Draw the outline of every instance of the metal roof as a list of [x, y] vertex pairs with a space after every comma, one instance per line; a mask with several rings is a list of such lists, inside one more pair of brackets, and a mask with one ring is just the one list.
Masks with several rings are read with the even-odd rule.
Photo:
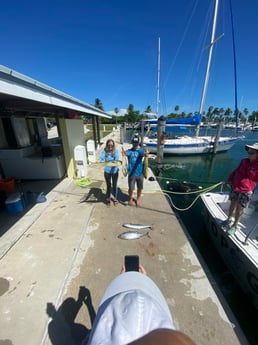
[[2, 116], [18, 112], [35, 113], [35, 115], [52, 116], [64, 116], [65, 112], [69, 117], [69, 114], [76, 113], [82, 115], [94, 115], [109, 118], [113, 118], [109, 114], [91, 105], [48, 86], [19, 73], [7, 67], [0, 65], [0, 116]]

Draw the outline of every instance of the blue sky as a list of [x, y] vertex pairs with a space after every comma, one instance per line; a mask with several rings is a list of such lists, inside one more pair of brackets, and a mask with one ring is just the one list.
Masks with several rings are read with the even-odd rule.
[[[156, 111], [157, 79], [157, 44], [159, 36], [161, 43], [160, 100], [159, 109], [160, 115], [172, 112], [177, 104], [186, 113], [197, 111], [199, 107], [208, 51], [202, 49], [209, 44], [210, 28], [206, 27], [213, 10], [213, 0], [53, 0], [11, 0], [2, 2], [0, 16], [1, 50], [0, 63], [23, 74], [93, 105], [97, 97], [101, 100], [107, 112], [116, 108], [127, 108], [129, 104], [133, 104], [135, 109], [143, 112], [149, 104]], [[237, 60], [238, 106], [242, 111], [246, 106], [250, 113], [254, 110], [258, 110], [258, 49], [257, 45], [258, 27], [257, 15], [258, 11], [258, 0], [232, 0], [234, 19]], [[221, 0], [217, 30], [217, 36], [224, 32], [224, 37], [217, 42], [214, 51], [209, 85], [205, 105], [206, 112], [210, 105], [234, 109], [233, 53], [229, 7], [229, 0]]]

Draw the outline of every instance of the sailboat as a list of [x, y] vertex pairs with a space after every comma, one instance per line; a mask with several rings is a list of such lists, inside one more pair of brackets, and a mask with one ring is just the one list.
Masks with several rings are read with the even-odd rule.
[[[163, 152], [164, 154], [179, 155], [195, 155], [228, 151], [241, 138], [237, 137], [220, 137], [220, 128], [215, 136], [199, 136], [199, 132], [201, 121], [201, 115], [203, 111], [207, 90], [211, 62], [214, 44], [219, 38], [215, 38], [219, 0], [215, 0], [213, 23], [212, 28], [208, 59], [200, 106], [199, 113], [189, 119], [190, 118], [172, 119], [166, 120], [166, 128], [173, 127], [194, 127], [196, 131], [195, 136], [190, 136], [186, 135], [182, 136], [175, 136], [172, 138], [167, 138], [164, 144]], [[158, 149], [158, 138], [156, 134], [150, 135], [152, 129], [158, 124], [158, 120], [154, 120], [150, 122], [149, 131], [143, 139], [143, 145], [147, 147], [148, 151], [152, 153], [157, 153]]]

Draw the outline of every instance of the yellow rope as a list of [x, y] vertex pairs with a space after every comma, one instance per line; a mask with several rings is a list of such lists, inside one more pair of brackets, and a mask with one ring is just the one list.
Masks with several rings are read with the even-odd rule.
[[[208, 192], [216, 188], [224, 183], [225, 182], [220, 182], [216, 184], [211, 186], [204, 189], [200, 189], [195, 191], [187, 192], [176, 192], [160, 189], [162, 190], [155, 192], [157, 193], [161, 193], [165, 195], [169, 200], [172, 207], [178, 211], [186, 211], [188, 210], [196, 203], [200, 196], [200, 194]], [[170, 194], [181, 195], [183, 195], [198, 194], [191, 204], [188, 207], [184, 208], [180, 208], [176, 206], [175, 205], [172, 200]], [[92, 182], [92, 180], [88, 178], [80, 178], [82, 179], [78, 179], [74, 180], [75, 185], [79, 186], [84, 188], [89, 186]], [[123, 160], [124, 156], [123, 158], [122, 156], [122, 171], [124, 166], [124, 170], [123, 172], [126, 177], [125, 172], [125, 170], [127, 175], [126, 167], [127, 169], [127, 159]], [[104, 187], [101, 189], [105, 190]]]
[[177, 195], [184, 194], [188, 194], [186, 195], [190, 194], [203, 193], [211, 190], [215, 188], [224, 183], [225, 182], [220, 182], [216, 184], [203, 189], [199, 189], [195, 191], [187, 192], [176, 192], [164, 190], [161, 191], [173, 194], [179, 194]]
[[[169, 199], [172, 206], [178, 211], [186, 211], [190, 209], [197, 201], [201, 194], [208, 192], [216, 188], [220, 185], [224, 183], [225, 182], [220, 182], [216, 184], [207, 188], [200, 190], [199, 190], [192, 192], [174, 192], [163, 190], [162, 191]], [[184, 208], [180, 208], [176, 207], [171, 198], [169, 194], [167, 193], [174, 194], [182, 194], [186, 195], [191, 194], [198, 193], [198, 194], [191, 204], [188, 207]]]

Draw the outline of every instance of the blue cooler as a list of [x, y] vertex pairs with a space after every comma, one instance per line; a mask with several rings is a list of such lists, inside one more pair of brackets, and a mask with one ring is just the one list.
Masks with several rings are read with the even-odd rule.
[[22, 199], [20, 193], [13, 193], [9, 195], [5, 202], [5, 206], [7, 210], [10, 215], [14, 215], [23, 211], [24, 209], [24, 207]]

